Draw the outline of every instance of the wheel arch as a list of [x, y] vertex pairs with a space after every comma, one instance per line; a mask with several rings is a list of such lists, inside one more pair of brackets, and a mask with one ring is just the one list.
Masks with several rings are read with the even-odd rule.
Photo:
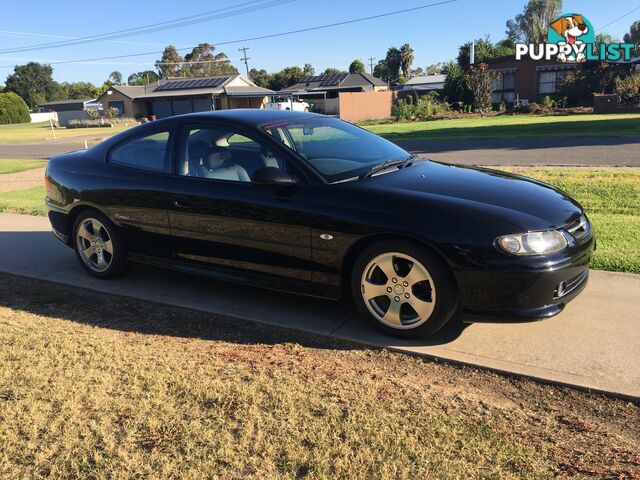
[[349, 296], [351, 295], [349, 286], [351, 281], [351, 276], [352, 270], [361, 252], [366, 248], [373, 244], [389, 241], [399, 241], [410, 242], [429, 249], [436, 254], [448, 269], [455, 284], [459, 288], [450, 263], [445, 255], [430, 242], [424, 240], [410, 235], [391, 233], [378, 233], [365, 236], [359, 239], [350, 245], [345, 254], [341, 263], [340, 282], [340, 287], [341, 297]]

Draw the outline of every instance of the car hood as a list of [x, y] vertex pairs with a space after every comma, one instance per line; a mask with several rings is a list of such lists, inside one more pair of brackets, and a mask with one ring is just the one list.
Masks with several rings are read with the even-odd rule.
[[397, 195], [408, 194], [420, 198], [431, 199], [439, 202], [456, 203], [470, 210], [499, 218], [525, 230], [533, 230], [562, 227], [576, 220], [582, 213], [582, 207], [564, 192], [536, 180], [499, 171], [472, 167], [449, 165], [431, 161], [424, 161], [407, 168], [378, 176], [359, 182], [362, 187], [391, 192]]

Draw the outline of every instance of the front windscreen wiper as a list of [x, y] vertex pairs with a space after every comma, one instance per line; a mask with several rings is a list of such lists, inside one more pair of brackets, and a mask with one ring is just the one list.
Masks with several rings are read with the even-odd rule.
[[410, 156], [404, 159], [394, 159], [379, 163], [371, 167], [368, 172], [360, 176], [360, 178], [369, 178], [383, 171], [394, 167], [398, 169], [404, 168], [411, 165], [413, 161], [416, 157], [414, 155], [410, 155]]

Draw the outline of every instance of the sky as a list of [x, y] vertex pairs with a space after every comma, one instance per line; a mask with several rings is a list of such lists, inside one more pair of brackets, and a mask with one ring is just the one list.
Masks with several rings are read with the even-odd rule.
[[[136, 30], [143, 26], [189, 16], [194, 16], [220, 9], [246, 9], [248, 0], [153, 0], [113, 0], [106, 2], [31, 0], [5, 0], [0, 23], [0, 50], [4, 50], [130, 29], [133, 34], [123, 38], [58, 48], [0, 54], [0, 84], [13, 70], [13, 65], [35, 61], [46, 63], [149, 52], [161, 52], [166, 44], [189, 48], [205, 41], [217, 46], [242, 73], [244, 68], [238, 48], [248, 47], [249, 67], [277, 71], [286, 66], [311, 63], [318, 73], [328, 67], [347, 69], [352, 60], [358, 58], [368, 65], [368, 57], [382, 58], [389, 47], [409, 43], [415, 51], [415, 68], [456, 58], [458, 46], [470, 40], [488, 35], [495, 42], [505, 37], [505, 21], [521, 12], [526, 2], [522, 0], [462, 0], [401, 14], [324, 29], [259, 40], [250, 40], [219, 45], [228, 42], [344, 21], [438, 2], [440, 0], [411, 0], [395, 2], [368, 0], [262, 0], [267, 8], [205, 21], [198, 24], [140, 34]], [[130, 73], [151, 69], [161, 53], [143, 56], [79, 63], [53, 65], [55, 81], [88, 81], [100, 86], [112, 71], [118, 70], [127, 78]], [[577, 12], [587, 16], [597, 30], [640, 5], [640, 0], [564, 0], [563, 12]], [[640, 9], [603, 29], [620, 40], [634, 21], [640, 19]]]

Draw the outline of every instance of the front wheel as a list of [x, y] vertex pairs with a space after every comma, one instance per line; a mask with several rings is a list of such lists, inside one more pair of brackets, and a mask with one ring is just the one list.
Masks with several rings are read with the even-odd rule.
[[127, 265], [125, 248], [115, 227], [106, 216], [96, 211], [88, 210], [79, 214], [74, 224], [74, 249], [80, 263], [88, 273], [97, 278], [114, 278], [125, 272]]
[[457, 286], [447, 266], [436, 254], [425, 247], [402, 241], [391, 241], [372, 245], [363, 252], [356, 262], [352, 275], [352, 292], [359, 310], [367, 316], [370, 321], [380, 329], [392, 335], [407, 338], [423, 337], [433, 334], [445, 325], [455, 311], [458, 301]]

